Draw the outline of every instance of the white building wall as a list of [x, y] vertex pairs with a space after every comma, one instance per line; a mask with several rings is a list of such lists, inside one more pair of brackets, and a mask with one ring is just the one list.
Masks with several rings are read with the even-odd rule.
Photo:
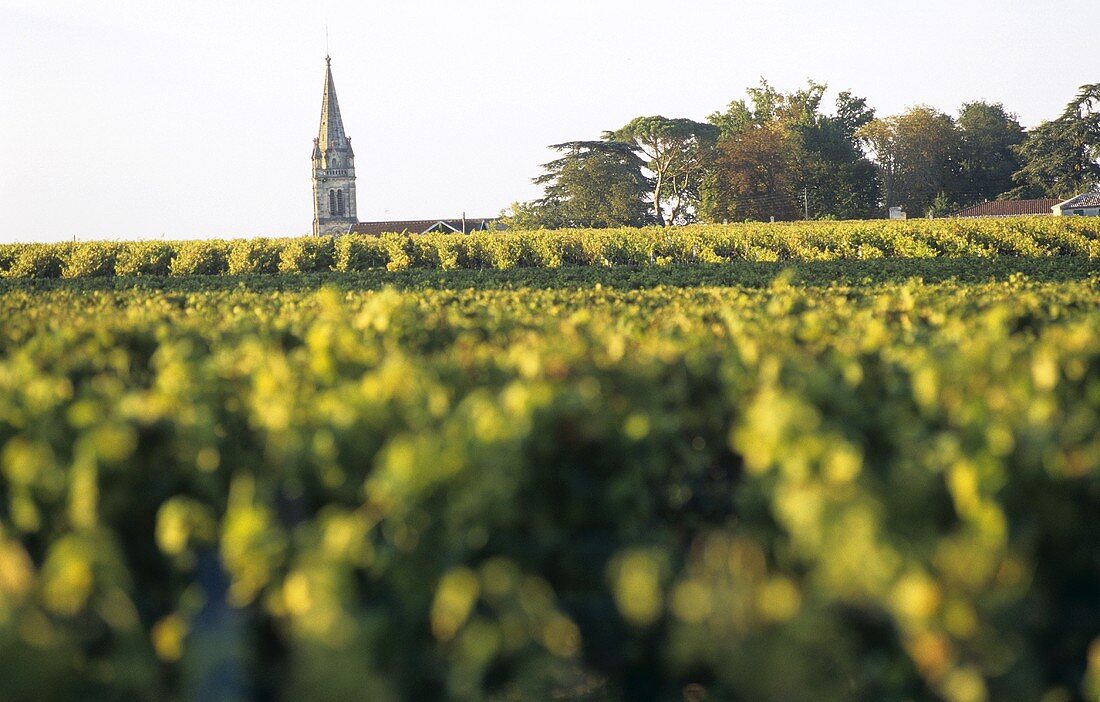
[[1059, 207], [1055, 207], [1055, 216], [1084, 216], [1095, 217], [1100, 216], [1100, 207], [1063, 208]]

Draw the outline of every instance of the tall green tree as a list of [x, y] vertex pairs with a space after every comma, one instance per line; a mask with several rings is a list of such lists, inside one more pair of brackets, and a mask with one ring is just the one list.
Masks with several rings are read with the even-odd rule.
[[516, 204], [502, 217], [504, 225], [517, 229], [599, 228], [641, 226], [653, 223], [647, 199], [652, 183], [642, 172], [644, 164], [629, 143], [606, 141], [576, 141], [550, 146], [563, 156], [543, 166], [545, 173], [533, 180], [544, 187], [544, 197], [533, 202]]
[[703, 190], [700, 212], [704, 221], [713, 222], [752, 220], [791, 220], [801, 217], [795, 163], [801, 148], [795, 135], [775, 122], [758, 126], [752, 125], [737, 132], [723, 135], [716, 145], [712, 167], [707, 176]]
[[959, 132], [953, 118], [928, 106], [918, 105], [902, 114], [874, 120], [866, 124], [857, 131], [857, 136], [864, 141], [878, 170], [883, 209], [901, 205], [910, 215], [922, 216], [930, 212], [938, 214], [954, 205], [949, 195], [957, 190], [961, 144]]
[[637, 117], [619, 130], [605, 133], [605, 139], [612, 143], [628, 143], [643, 160], [647, 170], [652, 174], [650, 199], [654, 218], [661, 225], [684, 224], [695, 220], [702, 182], [708, 167], [711, 152], [719, 131], [711, 125], [683, 118], [672, 119], [659, 116]]
[[742, 99], [731, 102], [725, 112], [714, 113], [708, 118], [709, 122], [719, 128], [723, 136], [737, 134], [753, 126], [782, 125], [786, 128], [812, 124], [820, 113], [820, 107], [828, 86], [808, 80], [807, 86], [791, 93], [783, 93], [762, 78], [759, 85], [747, 89], [748, 99]]
[[1082, 87], [1076, 97], [1057, 119], [1043, 123], [1028, 134], [1027, 139], [1015, 150], [1025, 164], [1014, 174], [1014, 181], [1020, 185], [1014, 193], [1034, 196], [1069, 197], [1100, 184], [1100, 83]]
[[866, 98], [856, 96], [848, 91], [839, 92], [836, 102], [836, 114], [834, 120], [846, 136], [856, 145], [856, 132], [875, 118], [875, 110], [870, 107]]
[[961, 141], [960, 145], [959, 178], [955, 199], [962, 205], [994, 199], [1014, 187], [1013, 175], [1023, 164], [1015, 149], [1026, 139], [1026, 132], [1015, 116], [1007, 111], [1001, 103], [977, 102], [965, 103], [961, 109], [957, 123]]
[[825, 115], [821, 109], [827, 86], [813, 81], [793, 92], [782, 93], [763, 79], [758, 86], [747, 90], [748, 98], [731, 102], [725, 112], [712, 114], [709, 119], [721, 131], [714, 172], [706, 181], [703, 212], [710, 221], [751, 218], [789, 218], [803, 215], [802, 197], [807, 199], [812, 217], [854, 218], [869, 216], [878, 206], [874, 166], [867, 160], [854, 133], [875, 116], [865, 100], [844, 92], [837, 97], [835, 114]]
[[855, 219], [873, 216], [877, 208], [878, 192], [874, 166], [863, 153], [855, 132], [874, 119], [874, 111], [868, 107], [865, 99], [856, 97], [846, 91], [837, 95], [835, 115], [816, 115], [810, 123], [798, 125], [803, 151], [799, 181], [811, 214], [842, 219]]

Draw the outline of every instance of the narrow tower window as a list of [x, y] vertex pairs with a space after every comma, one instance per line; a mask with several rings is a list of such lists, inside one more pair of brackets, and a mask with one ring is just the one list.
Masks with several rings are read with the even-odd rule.
[[329, 205], [330, 215], [335, 216], [337, 215], [337, 209], [336, 194], [335, 190], [329, 190]]
[[340, 216], [344, 216], [344, 199], [343, 190], [339, 190], [336, 192], [337, 210], [337, 214]]

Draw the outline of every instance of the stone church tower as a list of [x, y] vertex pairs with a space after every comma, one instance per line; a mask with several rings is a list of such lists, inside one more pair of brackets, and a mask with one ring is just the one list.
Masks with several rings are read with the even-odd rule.
[[354, 153], [350, 141], [345, 132], [332, 76], [330, 57], [326, 57], [326, 72], [319, 135], [314, 144], [312, 159], [313, 170], [314, 216], [313, 232], [315, 236], [344, 234], [357, 223]]

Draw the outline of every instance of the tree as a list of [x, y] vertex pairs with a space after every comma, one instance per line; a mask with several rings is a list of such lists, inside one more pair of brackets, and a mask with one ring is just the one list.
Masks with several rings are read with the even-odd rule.
[[856, 145], [856, 132], [875, 118], [875, 110], [868, 106], [867, 99], [855, 96], [849, 91], [839, 92], [836, 102], [836, 115], [834, 120], [846, 136]]
[[1021, 168], [1022, 162], [1015, 149], [1025, 140], [1026, 133], [1014, 114], [1009, 114], [1001, 103], [972, 102], [963, 105], [957, 122], [961, 140], [957, 201], [963, 205], [993, 199], [1014, 187], [1013, 174]]
[[513, 202], [509, 207], [502, 211], [497, 222], [506, 229], [527, 231], [545, 229], [558, 229], [565, 228], [561, 214], [561, 208], [555, 203], [550, 205], [543, 200], [537, 200], [528, 202]]
[[866, 99], [855, 97], [846, 91], [837, 96], [835, 116], [816, 115], [810, 124], [801, 124], [798, 129], [804, 153], [799, 183], [807, 198], [809, 210], [819, 216], [826, 216], [842, 219], [855, 219], [872, 216], [877, 206], [878, 192], [873, 164], [866, 158], [855, 135], [858, 130], [874, 118], [874, 111], [867, 107]]
[[749, 101], [743, 99], [731, 102], [725, 113], [714, 113], [708, 119], [711, 124], [719, 128], [722, 135], [735, 135], [753, 126], [760, 127], [772, 124], [781, 124], [787, 127], [812, 124], [818, 115], [827, 86], [810, 80], [805, 88], [786, 94], [777, 90], [766, 80], [762, 78], [758, 86], [747, 90]]
[[736, 133], [727, 134], [720, 138], [716, 146], [713, 167], [707, 177], [701, 204], [701, 214], [706, 221], [714, 222], [746, 220], [767, 220], [773, 217], [781, 221], [799, 218], [798, 194], [792, 164], [796, 157], [799, 147], [796, 139], [778, 124], [768, 124], [763, 126], [753, 126]]
[[[725, 112], [712, 114], [709, 121], [721, 130], [724, 155], [722, 169], [726, 177], [733, 177], [736, 182], [727, 186], [717, 177], [708, 179], [706, 188], [716, 190], [707, 194], [707, 217], [742, 218], [731, 211], [756, 211], [755, 217], [790, 217], [789, 202], [777, 214], [774, 207], [721, 206], [736, 192], [740, 198], [757, 197], [760, 190], [782, 192], [781, 197], [793, 202], [805, 196], [812, 215], [839, 218], [867, 217], [878, 206], [874, 169], [863, 153], [854, 132], [874, 117], [865, 100], [844, 92], [837, 97], [835, 116], [823, 115], [821, 108], [827, 86], [810, 80], [805, 87], [790, 93], [779, 92], [764, 79], [759, 86], [748, 90], [748, 100], [732, 101]], [[745, 158], [746, 151], [756, 150], [770, 159], [757, 170], [751, 160]], [[730, 170], [736, 164], [749, 170], [733, 176]], [[784, 165], [782, 174], [775, 171], [781, 161]], [[757, 135], [753, 131], [765, 128], [769, 131]], [[781, 152], [782, 159], [773, 158]]]
[[1100, 183], [1100, 84], [1085, 85], [1059, 118], [1043, 123], [1028, 134], [1027, 139], [1015, 150], [1025, 164], [1012, 176], [1019, 186], [1015, 192], [1034, 196], [1071, 197]]
[[619, 130], [605, 133], [605, 140], [630, 144], [644, 160], [646, 169], [652, 174], [650, 199], [654, 218], [661, 225], [683, 224], [694, 220], [701, 184], [708, 165], [710, 151], [718, 134], [716, 127], [682, 118], [671, 119], [660, 116], [636, 118]]
[[643, 162], [634, 152], [631, 145], [613, 141], [577, 141], [550, 146], [564, 156], [542, 166], [547, 172], [533, 180], [545, 188], [544, 198], [530, 203], [516, 203], [502, 219], [507, 227], [521, 229], [549, 229], [583, 227], [594, 228], [641, 226], [652, 223], [646, 198], [650, 189], [650, 181], [642, 173]]
[[883, 206], [886, 210], [894, 206], [896, 195], [896, 183], [899, 169], [900, 151], [896, 116], [882, 119], [876, 119], [866, 124], [857, 131], [857, 136], [866, 146], [876, 167], [880, 185]]
[[931, 210], [933, 202], [943, 203], [949, 201], [938, 197], [942, 194], [949, 196], [957, 191], [958, 170], [961, 148], [960, 135], [952, 118], [930, 107], [921, 105], [912, 108], [904, 114], [871, 121], [857, 131], [857, 136], [864, 141], [877, 167], [883, 199], [883, 206], [887, 208], [900, 205], [909, 212], [923, 214]]

